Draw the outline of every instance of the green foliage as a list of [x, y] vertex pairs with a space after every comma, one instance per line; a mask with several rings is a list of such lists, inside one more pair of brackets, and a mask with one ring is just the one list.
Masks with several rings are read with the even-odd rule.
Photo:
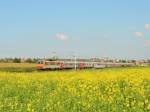
[[21, 63], [21, 59], [19, 58], [14, 58], [13, 62], [16, 63]]

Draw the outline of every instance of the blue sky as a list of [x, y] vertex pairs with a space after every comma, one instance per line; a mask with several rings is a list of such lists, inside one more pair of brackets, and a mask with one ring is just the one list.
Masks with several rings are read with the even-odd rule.
[[74, 53], [80, 57], [103, 57], [122, 58], [139, 59], [146, 58], [150, 58], [150, 6], [149, 8], [150, 0], [123, 0], [125, 1], [117, 0], [23, 0], [1, 0], [0, 3], [0, 57], [39, 57], [48, 56], [52, 55], [52, 52], [55, 52], [62, 57], [66, 57], [70, 56]]

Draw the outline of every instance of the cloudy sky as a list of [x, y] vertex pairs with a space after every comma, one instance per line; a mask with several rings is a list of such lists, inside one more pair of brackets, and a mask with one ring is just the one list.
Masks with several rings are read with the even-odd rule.
[[38, 57], [51, 56], [54, 52], [62, 57], [71, 56], [74, 54], [78, 55], [80, 57], [102, 57], [125, 58], [129, 58], [133, 59], [138, 58], [150, 58], [150, 6], [149, 8], [150, 0], [84, 0], [20, 0], [1, 0], [0, 3], [0, 57]]

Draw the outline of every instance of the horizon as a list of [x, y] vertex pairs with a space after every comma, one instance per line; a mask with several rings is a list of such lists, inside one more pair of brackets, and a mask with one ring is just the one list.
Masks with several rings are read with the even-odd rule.
[[103, 1], [96, 0], [88, 1], [84, 0], [82, 1], [78, 0], [74, 1], [62, 0], [64, 1], [49, 1], [45, 0], [43, 1], [29, 0], [23, 1], [15, 0], [7, 2], [9, 1], [0, 1], [0, 10], [1, 14], [0, 23], [0, 39], [1, 37], [0, 46], [0, 52], [1, 50], [0, 58], [11, 57], [48, 57], [53, 55], [53, 52], [55, 52], [62, 57], [71, 57], [75, 53], [79, 57], [87, 58], [92, 57], [107, 57], [121, 59], [150, 59], [150, 13], [149, 15], [150, 7], [149, 8], [150, 1], [141, 1], [134, 0], [118, 1], [120, 0], [108, 1], [109, 0]]
[[[80, 57], [75, 57], [78, 59], [100, 59], [104, 60], [102, 59], [106, 60], [104, 59], [109, 60], [140, 60], [138, 61], [143, 60], [150, 60], [150, 58], [143, 58], [139, 59], [133, 58], [122, 58], [108, 57], [86, 57], [88, 58]], [[14, 58], [21, 59], [53, 59], [53, 57], [0, 57], [0, 60], [5, 59], [16, 59]], [[58, 55], [57, 59], [74, 59], [74, 57], [70, 57], [72, 56], [68, 57], [59, 57]]]

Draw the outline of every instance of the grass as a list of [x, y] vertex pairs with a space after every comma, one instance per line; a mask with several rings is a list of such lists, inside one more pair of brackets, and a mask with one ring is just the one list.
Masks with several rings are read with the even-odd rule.
[[0, 68], [9, 68], [13, 67], [20, 68], [20, 67], [23, 68], [35, 67], [35, 64], [25, 63], [0, 63]]
[[28, 73], [29, 72], [6, 72], [0, 71], [0, 111], [3, 112], [149, 112], [150, 110], [150, 67], [137, 67], [133, 68], [112, 68], [99, 70], [95, 70], [59, 71], [36, 72], [36, 71]]
[[0, 71], [11, 72], [31, 72], [36, 71], [36, 67], [35, 69], [36, 64], [24, 63], [0, 63]]

